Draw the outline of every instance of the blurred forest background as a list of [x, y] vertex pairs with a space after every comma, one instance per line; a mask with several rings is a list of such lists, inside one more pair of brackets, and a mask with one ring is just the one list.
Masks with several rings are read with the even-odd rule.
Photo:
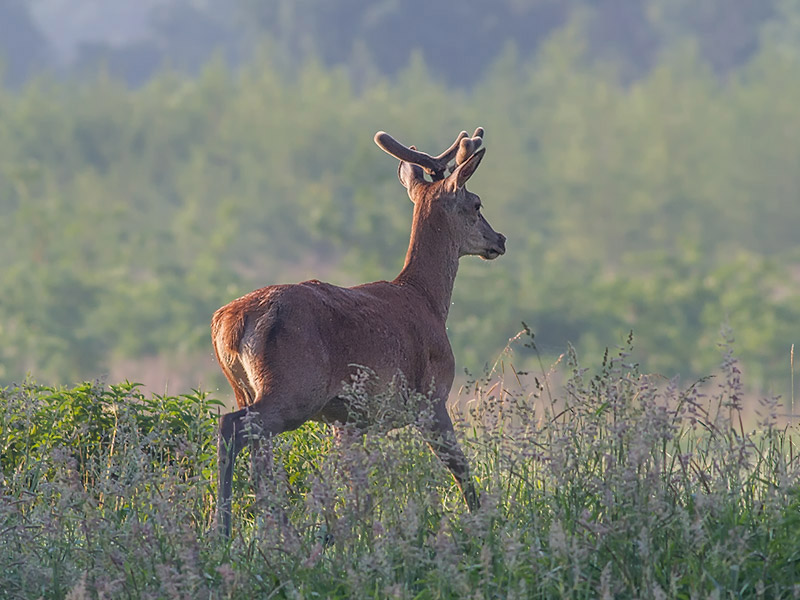
[[475, 370], [492, 361], [525, 320], [548, 358], [563, 352], [568, 341], [593, 361], [634, 331], [636, 356], [646, 370], [686, 379], [706, 375], [720, 362], [720, 326], [730, 325], [749, 386], [789, 397], [789, 349], [800, 335], [800, 0], [510, 0], [484, 1], [362, 0], [139, 0], [0, 0], [0, 323], [0, 385], [32, 375], [39, 381], [62, 383], [93, 377], [144, 381], [157, 391], [220, 386], [209, 337], [209, 317], [218, 306], [258, 286], [317, 277], [342, 285], [395, 277], [403, 262], [413, 209], [395, 176], [395, 163], [371, 142], [379, 128], [432, 153], [442, 151], [462, 128], [486, 127], [488, 154], [470, 188], [482, 196], [489, 221], [509, 238], [507, 255], [492, 263], [463, 259], [448, 325], [459, 366]]

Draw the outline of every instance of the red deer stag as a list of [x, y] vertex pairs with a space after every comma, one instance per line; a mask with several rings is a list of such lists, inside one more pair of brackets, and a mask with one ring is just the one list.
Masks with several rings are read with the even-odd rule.
[[234, 390], [238, 410], [220, 417], [218, 445], [219, 481], [217, 524], [225, 534], [230, 534], [232, 479], [235, 457], [249, 440], [246, 421], [252, 420], [266, 439], [314, 420], [335, 424], [348, 421], [349, 405], [343, 390], [360, 365], [368, 368], [384, 391], [398, 375], [410, 391], [431, 392], [430, 446], [454, 476], [471, 511], [479, 505], [465, 456], [458, 445], [445, 404], [454, 379], [454, 358], [445, 327], [460, 256], [477, 255], [489, 261], [505, 253], [505, 237], [493, 230], [481, 213], [481, 198], [464, 188], [483, 158], [481, 127], [470, 137], [463, 131], [448, 150], [435, 157], [403, 145], [382, 131], [374, 136], [378, 146], [400, 161], [398, 175], [414, 205], [412, 229], [404, 267], [392, 282], [382, 281], [344, 288], [313, 280], [297, 284], [263, 287], [220, 308], [212, 318], [212, 338], [219, 364]]

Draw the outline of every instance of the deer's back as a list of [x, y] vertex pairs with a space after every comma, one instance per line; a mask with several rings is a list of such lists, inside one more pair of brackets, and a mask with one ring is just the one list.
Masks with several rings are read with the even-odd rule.
[[312, 280], [297, 284], [265, 287], [236, 300], [218, 310], [212, 321], [212, 332], [220, 361], [239, 358], [258, 381], [270, 386], [294, 385], [298, 378], [307, 382], [314, 396], [333, 398], [359, 366], [369, 367], [385, 383], [400, 371], [412, 388], [426, 392], [432, 379], [447, 386], [452, 382], [454, 365], [452, 354], [444, 326], [432, 313], [420, 309], [420, 300], [413, 290], [390, 282], [377, 282], [351, 288], [344, 288]]

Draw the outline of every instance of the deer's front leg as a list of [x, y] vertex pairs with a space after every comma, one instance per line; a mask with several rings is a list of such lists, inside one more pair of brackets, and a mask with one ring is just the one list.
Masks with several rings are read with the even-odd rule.
[[478, 509], [480, 504], [470, 472], [467, 460], [456, 439], [454, 428], [446, 408], [445, 399], [435, 400], [431, 422], [426, 424], [430, 435], [427, 440], [433, 451], [452, 473], [463, 494], [469, 510], [474, 511]]

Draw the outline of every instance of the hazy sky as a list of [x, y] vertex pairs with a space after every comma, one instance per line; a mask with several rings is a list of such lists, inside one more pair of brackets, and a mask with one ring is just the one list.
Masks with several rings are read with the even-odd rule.
[[123, 44], [144, 36], [148, 28], [148, 12], [159, 4], [168, 4], [170, 0], [41, 0], [32, 0], [31, 12], [43, 34], [47, 37], [58, 56], [59, 61], [67, 62], [73, 59], [78, 43], [102, 41], [113, 44]]

